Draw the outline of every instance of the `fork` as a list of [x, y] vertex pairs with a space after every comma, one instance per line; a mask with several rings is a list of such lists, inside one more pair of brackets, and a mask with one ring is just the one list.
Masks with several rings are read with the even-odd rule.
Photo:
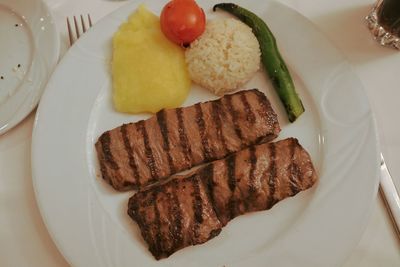
[[78, 19], [74, 15], [73, 18], [74, 25], [75, 31], [75, 35], [69, 19], [67, 16], [67, 25], [69, 37], [70, 45], [72, 46], [75, 41], [84, 33], [88, 30], [87, 29], [91, 27], [92, 27], [92, 22], [91, 18], [89, 14], [87, 14], [87, 17], [88, 27], [86, 25], [85, 20], [83, 15], [80, 15], [80, 18], [81, 26], [79, 27]]

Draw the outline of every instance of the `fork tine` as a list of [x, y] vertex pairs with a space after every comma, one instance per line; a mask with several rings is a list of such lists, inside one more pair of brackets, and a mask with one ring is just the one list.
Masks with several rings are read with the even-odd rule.
[[67, 19], [67, 25], [69, 37], [69, 38], [70, 43], [71, 47], [74, 42], [74, 40], [71, 27], [70, 22], [68, 16]]
[[[92, 22], [91, 18], [89, 14], [87, 14], [87, 20], [85, 23], [85, 19], [83, 15], [80, 15], [80, 24], [82, 25], [79, 25], [78, 21], [77, 16], [73, 16], [74, 28], [71, 26], [71, 22], [67, 16], [67, 24], [69, 39], [71, 47], [75, 41], [92, 26]], [[89, 26], [86, 26], [88, 22]], [[74, 32], [73, 28], [74, 30], [75, 28], [75, 34]]]
[[89, 26], [90, 27], [92, 27], [92, 21], [90, 15], [91, 14], [86, 15], [88, 16]]
[[83, 34], [84, 33], [86, 32], [86, 26], [82, 15], [80, 15], [82, 27]]
[[77, 39], [80, 37], [80, 32], [77, 21], [76, 17], [74, 15], [73, 19], [74, 17], [74, 21], [76, 33]]

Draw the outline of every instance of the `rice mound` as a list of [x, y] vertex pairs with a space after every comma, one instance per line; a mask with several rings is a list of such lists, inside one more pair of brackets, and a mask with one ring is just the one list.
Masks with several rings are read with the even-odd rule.
[[260, 51], [259, 44], [250, 27], [238, 20], [232, 18], [214, 20], [207, 23], [205, 31], [198, 39], [191, 43], [190, 48], [186, 49], [185, 56], [189, 73], [192, 81], [208, 89], [218, 95], [221, 95], [225, 93], [236, 89], [248, 81], [259, 68], [260, 64]]

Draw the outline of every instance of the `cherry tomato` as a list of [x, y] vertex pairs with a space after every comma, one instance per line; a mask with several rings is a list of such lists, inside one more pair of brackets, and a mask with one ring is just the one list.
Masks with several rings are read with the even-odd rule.
[[203, 33], [205, 29], [206, 20], [204, 12], [197, 4], [194, 0], [172, 0], [164, 6], [160, 18], [161, 28], [166, 37], [173, 42], [182, 45], [188, 45]]

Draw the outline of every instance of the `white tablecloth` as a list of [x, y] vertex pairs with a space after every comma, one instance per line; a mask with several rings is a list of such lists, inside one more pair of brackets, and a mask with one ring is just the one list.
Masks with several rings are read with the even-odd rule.
[[[300, 12], [316, 24], [347, 57], [362, 81], [376, 116], [383, 151], [386, 157], [387, 163], [394, 177], [400, 177], [400, 165], [398, 161], [400, 153], [400, 127], [397, 108], [400, 95], [399, 79], [400, 75], [400, 52], [377, 45], [372, 39], [362, 19], [370, 10], [373, 0], [281, 0]], [[34, 112], [14, 129], [0, 137], [0, 266], [11, 266], [15, 267], [34, 266], [48, 267], [57, 266], [63, 267], [69, 266], [55, 246], [44, 225], [39, 212], [32, 187], [30, 157], [31, 135], [35, 115]], [[345, 264], [346, 267], [389, 266], [400, 266], [400, 242], [396, 237], [381, 198], [377, 196], [368, 225], [359, 243]], [[94, 22], [125, 3], [120, 1], [92, 0], [45, 0], [53, 11], [62, 39], [62, 52], [68, 48], [65, 21], [66, 16], [90, 13]]]

